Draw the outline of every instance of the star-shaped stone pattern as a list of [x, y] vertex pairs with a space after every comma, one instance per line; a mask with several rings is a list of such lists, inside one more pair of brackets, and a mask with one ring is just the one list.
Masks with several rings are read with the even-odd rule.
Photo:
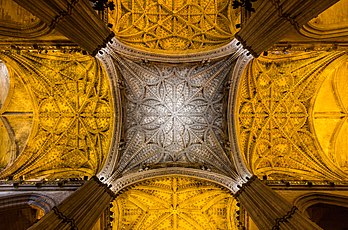
[[233, 198], [228, 192], [222, 190], [212, 183], [200, 181], [193, 179], [181, 177], [171, 177], [169, 178], [162, 178], [143, 182], [136, 185], [130, 190], [125, 192], [114, 201], [114, 212], [116, 216], [113, 225], [117, 229], [215, 229], [232, 229], [232, 218], [233, 208], [236, 201]]
[[229, 70], [227, 60], [216, 62], [211, 65], [194, 64], [181, 66], [161, 65], [141, 64], [127, 60], [120, 69], [126, 81], [126, 89], [125, 93], [126, 107], [125, 140], [127, 144], [122, 154], [120, 170], [124, 168], [130, 169], [140, 164], [153, 164], [167, 162], [187, 162], [215, 166], [219, 168], [231, 168], [222, 146], [225, 136], [223, 124], [224, 90], [224, 83]]

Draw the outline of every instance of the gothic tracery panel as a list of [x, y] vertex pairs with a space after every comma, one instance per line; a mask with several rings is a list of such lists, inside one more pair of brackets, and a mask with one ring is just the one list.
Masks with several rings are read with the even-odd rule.
[[[20, 54], [10, 53], [1, 57], [13, 69], [25, 84], [29, 91], [29, 97], [34, 109], [31, 115], [34, 119], [34, 123], [30, 133], [30, 137], [24, 149], [15, 162], [1, 173], [2, 178], [9, 175], [17, 177], [23, 175], [27, 178], [37, 178], [46, 177], [50, 178], [75, 177], [86, 175], [93, 175], [101, 169], [109, 150], [113, 125], [113, 107], [107, 75], [95, 59], [79, 54], [64, 54], [59, 52], [46, 54], [24, 52]], [[14, 116], [19, 116], [18, 111], [12, 111]], [[24, 102], [22, 106], [26, 106]]]
[[169, 177], [150, 180], [138, 183], [121, 195], [113, 202], [114, 206], [112, 210], [115, 216], [113, 224], [113, 229], [183, 229], [187, 230], [194, 229], [209, 229], [214, 230], [237, 229], [233, 220], [235, 217], [236, 201], [228, 192], [217, 186], [211, 183], [183, 177]]
[[207, 0], [201, 1], [193, 0], [189, 1], [165, 0], [139, 0], [135, 1], [125, 0], [114, 1], [117, 7], [109, 17], [109, 22], [113, 23], [113, 29], [118, 39], [127, 44], [139, 48], [159, 52], [167, 52], [171, 53], [186, 52], [190, 52], [190, 50], [205, 50], [215, 48], [226, 44], [232, 40], [235, 32], [234, 26], [240, 19], [239, 11], [232, 9], [232, 1], [228, 0]]
[[[345, 175], [340, 168], [331, 161], [323, 152], [319, 145], [317, 136], [312, 127], [313, 118], [311, 113], [315, 96], [319, 86], [341, 61], [343, 53], [339, 52], [334, 53], [312, 52], [312, 53], [283, 56], [274, 55], [268, 58], [260, 58], [250, 63], [242, 78], [239, 90], [238, 103], [239, 112], [237, 118], [239, 123], [238, 127], [239, 143], [240, 149], [244, 158], [252, 172], [258, 176], [267, 175], [271, 178], [276, 179], [342, 179]], [[326, 102], [322, 104], [325, 108]]]
[[204, 166], [221, 171], [230, 175], [234, 168], [227, 156], [224, 149], [224, 142], [226, 138], [223, 110], [224, 106], [224, 86], [227, 74], [232, 66], [232, 59], [228, 58], [208, 65], [197, 64], [190, 64], [179, 66], [160, 64], [144, 64], [124, 59], [120, 60], [120, 70], [126, 82], [125, 141], [125, 145], [120, 162], [119, 172], [141, 167], [141, 165], [154, 165], [163, 163], [196, 164], [200, 167]]

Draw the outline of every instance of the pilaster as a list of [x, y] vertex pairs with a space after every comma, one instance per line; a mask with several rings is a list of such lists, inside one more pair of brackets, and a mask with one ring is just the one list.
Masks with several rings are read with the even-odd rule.
[[52, 209], [52, 211], [47, 214], [37, 223], [30, 228], [31, 230], [38, 229], [90, 229], [101, 215], [104, 210], [108, 207], [110, 202], [114, 199], [115, 195], [111, 190], [96, 177], [93, 177], [88, 181], [79, 189], [60, 204]]
[[93, 55], [95, 55], [103, 46], [104, 48], [106, 44], [114, 35], [94, 11], [91, 6], [89, 1], [85, 0], [52, 0], [48, 1], [44, 0], [28, 0], [24, 1], [20, 0], [15, 0], [18, 4], [26, 9], [46, 23], [51, 29], [55, 29], [62, 34], [67, 37]]
[[240, 190], [235, 194], [235, 196], [250, 215], [253, 220], [259, 229], [286, 230], [290, 230], [297, 229], [295, 230], [322, 229], [307, 218], [304, 214], [299, 211], [297, 207], [292, 205], [282, 197], [264, 184], [255, 176], [253, 176], [244, 184], [240, 186]]
[[276, 42], [278, 41], [292, 29], [299, 30], [303, 25], [323, 11], [338, 1], [339, 0], [324, 0], [320, 1], [314, 0], [259, 0], [261, 1], [258, 6], [255, 13], [243, 23], [243, 27], [235, 36], [243, 45], [247, 49], [256, 57], [260, 55], [260, 53], [269, 48]]

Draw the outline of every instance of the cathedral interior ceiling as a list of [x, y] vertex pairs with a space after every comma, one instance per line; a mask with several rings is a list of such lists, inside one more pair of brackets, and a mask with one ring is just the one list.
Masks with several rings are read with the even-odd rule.
[[347, 55], [343, 52], [310, 52], [306, 53], [291, 53], [287, 55], [273, 55], [252, 60], [247, 67], [242, 77], [239, 89], [237, 118], [238, 122], [238, 135], [241, 152], [250, 170], [255, 174], [259, 176], [267, 175], [270, 179], [293, 179], [297, 180], [310, 179], [321, 180], [325, 179], [340, 180], [346, 178], [347, 162], [347, 149], [346, 140], [348, 128], [346, 122], [347, 115], [346, 108], [346, 91]]
[[209, 64], [195, 63], [180, 65], [175, 65], [160, 63], [144, 63], [123, 58], [119, 58], [118, 64], [119, 70], [125, 82], [124, 99], [125, 108], [124, 133], [123, 139], [126, 144], [121, 151], [121, 157], [117, 167], [117, 172], [122, 173], [147, 167], [169, 163], [178, 166], [187, 166], [206, 167], [211, 170], [233, 176], [234, 167], [224, 147], [227, 138], [225, 117], [226, 109], [226, 93], [225, 86], [228, 74], [233, 66], [234, 57], [229, 57]]
[[13, 136], [15, 142], [17, 159], [6, 167], [1, 173], [1, 178], [11, 175], [17, 178], [23, 175], [27, 178], [51, 178], [80, 177], [84, 175], [95, 175], [102, 167], [109, 150], [113, 127], [113, 103], [107, 74], [96, 59], [80, 54], [65, 54], [57, 51], [44, 54], [29, 52], [1, 54], [1, 58], [9, 69], [10, 75], [10, 89], [0, 113], [1, 128], [6, 127], [8, 135], [1, 135], [1, 143], [8, 140], [7, 136]]
[[116, 9], [109, 16], [109, 21], [113, 26], [113, 30], [120, 41], [133, 47], [154, 52], [171, 53], [187, 53], [213, 49], [224, 45], [230, 42], [233, 38], [236, 32], [235, 25], [239, 23], [240, 19], [240, 11], [233, 9], [231, 0], [205, 0], [201, 1], [195, 0], [186, 1], [182, 0], [161, 0], [157, 1], [151, 0], [139, 0], [135, 1], [125, 0], [115, 1]]
[[116, 215], [113, 224], [113, 229], [189, 229], [204, 230], [209, 229], [213, 230], [220, 229], [238, 229], [236, 225], [236, 212], [237, 210], [236, 201], [228, 191], [212, 183], [184, 177], [173, 176], [171, 177], [165, 177], [149, 180], [135, 184], [129, 189], [123, 192], [113, 203], [111, 210]]
[[[138, 52], [140, 59], [132, 59], [113, 50], [108, 53], [118, 74], [108, 76], [101, 64], [94, 58], [77, 53], [67, 54], [60, 51], [0, 51], [0, 78], [0, 179], [12, 175], [17, 179], [24, 175], [26, 179], [49, 178], [67, 178], [98, 174], [111, 156], [117, 158], [117, 165], [110, 164], [116, 177], [126, 177], [136, 173], [133, 185], [126, 188], [113, 203], [116, 217], [112, 226], [117, 229], [235, 229], [236, 202], [230, 192], [220, 186], [225, 177], [234, 178], [237, 170], [231, 154], [239, 154], [228, 149], [229, 137], [227, 119], [228, 90], [231, 73], [236, 65], [236, 57], [225, 55], [213, 60], [207, 54], [204, 60], [201, 51], [211, 51], [224, 46], [232, 41], [236, 32], [235, 25], [240, 23], [240, 11], [232, 9], [232, 0], [157, 0], [114, 1], [116, 9], [108, 15], [117, 39]], [[348, 163], [347, 144], [348, 127], [347, 118], [347, 55], [343, 52], [269, 52], [269, 56], [253, 59], [248, 65], [240, 80], [233, 117], [240, 152], [248, 169], [254, 174], [261, 177], [267, 175], [269, 179], [302, 180], [341, 180], [347, 178]], [[29, 30], [35, 28], [29, 37], [49, 41], [67, 39], [52, 32], [36, 18], [11, 1], [0, 1], [4, 10], [0, 18], [0, 38], [11, 40], [25, 36]], [[310, 22], [303, 28], [310, 28], [309, 39], [347, 42], [347, 0], [343, 0]], [[174, 60], [165, 62], [147, 60], [146, 52], [156, 55], [196, 55], [202, 62]], [[144, 180], [146, 173], [159, 168], [156, 179]], [[190, 178], [204, 173], [211, 175], [210, 181]], [[300, 37], [289, 36], [284, 42], [303, 41]], [[318, 31], [322, 31], [326, 37], [318, 37]], [[121, 135], [120, 142], [115, 141], [117, 135]], [[113, 93], [117, 86], [120, 93]], [[2, 25], [8, 27], [2, 32]], [[123, 121], [118, 121], [122, 114]], [[115, 104], [123, 108], [115, 108]]]

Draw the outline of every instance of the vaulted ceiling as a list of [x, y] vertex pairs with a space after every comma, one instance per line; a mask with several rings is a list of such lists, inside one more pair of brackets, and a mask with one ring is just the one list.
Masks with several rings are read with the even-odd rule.
[[[130, 230], [137, 225], [151, 229], [208, 229], [235, 229], [237, 220], [229, 214], [236, 212], [236, 202], [220, 181], [229, 181], [231, 190], [243, 176], [240, 171], [275, 180], [346, 180], [348, 167], [347, 124], [347, 76], [348, 61], [346, 51], [348, 39], [346, 11], [348, 0], [342, 0], [297, 31], [293, 30], [261, 57], [252, 59], [235, 39], [236, 25], [241, 23], [241, 10], [233, 9], [231, 0], [178, 1], [123, 0], [114, 2], [117, 7], [107, 15], [116, 38], [95, 58], [89, 56], [81, 48], [12, 1], [1, 1], [3, 12], [0, 22], [0, 178], [57, 179], [99, 175], [124, 192], [114, 202], [114, 212], [118, 214], [113, 225]], [[132, 187], [124, 186], [125, 180], [131, 181]], [[245, 57], [243, 66], [238, 61], [240, 56]], [[194, 218], [187, 213], [197, 213]]]

